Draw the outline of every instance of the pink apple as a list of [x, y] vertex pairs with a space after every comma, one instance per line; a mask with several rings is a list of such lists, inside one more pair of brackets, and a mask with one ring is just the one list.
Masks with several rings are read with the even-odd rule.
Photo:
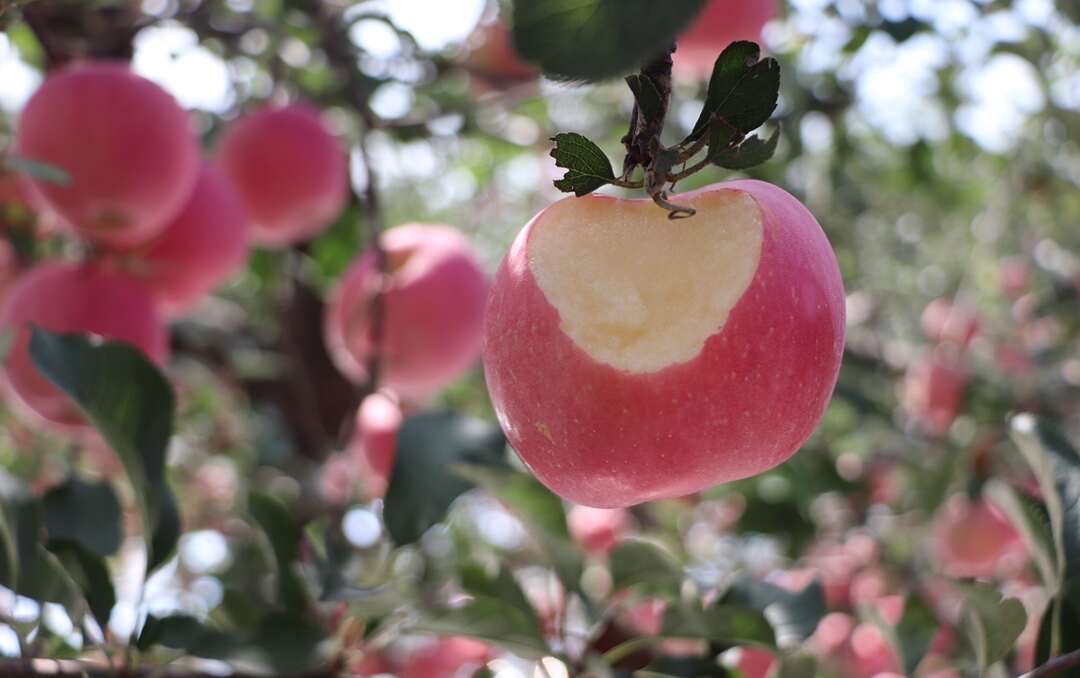
[[[380, 240], [388, 258], [389, 269], [384, 286], [384, 319], [380, 346], [381, 384], [413, 399], [426, 397], [465, 373], [479, 357], [484, 306], [489, 283], [465, 236], [449, 226], [410, 224], [389, 229]], [[373, 251], [366, 252], [355, 261], [333, 289], [325, 313], [324, 334], [329, 351], [340, 371], [358, 383], [366, 379], [366, 364], [372, 353], [372, 302], [380, 283]]]
[[628, 512], [624, 508], [606, 509], [578, 505], [572, 507], [567, 514], [568, 528], [573, 539], [584, 549], [589, 552], [602, 554], [608, 552], [623, 535], [627, 529], [631, 520]]
[[901, 400], [908, 412], [926, 433], [933, 436], [945, 435], [963, 406], [967, 375], [957, 358], [948, 351], [935, 351], [929, 355], [919, 358], [908, 367], [901, 387]]
[[950, 343], [963, 347], [967, 347], [980, 330], [979, 316], [975, 310], [968, 305], [943, 298], [939, 298], [930, 302], [925, 308], [921, 316], [921, 324], [925, 336], [932, 342]]
[[540, 212], [519, 234], [497, 275], [489, 301], [485, 326], [485, 364], [488, 388], [499, 419], [514, 449], [538, 478], [560, 496], [579, 504], [610, 508], [690, 494], [716, 484], [755, 475], [782, 463], [796, 452], [819, 422], [836, 382], [844, 341], [844, 292], [835, 256], [817, 221], [791, 194], [762, 181], [744, 180], [717, 184], [672, 199], [696, 207], [696, 217], [673, 221], [648, 199], [624, 200], [601, 195], [564, 199]]
[[363, 468], [362, 479], [366, 495], [371, 498], [384, 496], [396, 457], [398, 433], [405, 418], [397, 401], [385, 393], [377, 392], [364, 398], [357, 413], [353, 438], [350, 444], [350, 453], [358, 465]]
[[294, 104], [280, 108], [265, 108], [237, 119], [223, 133], [217, 149], [220, 166], [239, 191], [252, 215], [254, 242], [267, 246], [281, 247], [313, 238], [330, 225], [344, 207], [348, 194], [348, 171], [344, 149], [321, 120], [319, 111], [305, 104]]
[[4, 363], [3, 378], [6, 388], [23, 405], [46, 421], [66, 430], [87, 429], [87, 424], [71, 400], [33, 367], [28, 351], [31, 324], [56, 332], [85, 333], [132, 344], [161, 366], [168, 358], [168, 334], [150, 296], [135, 279], [123, 272], [105, 270], [93, 266], [62, 263], [40, 264], [26, 273], [13, 286], [0, 309], [0, 329], [15, 329], [14, 341]]
[[760, 648], [749, 646], [738, 646], [724, 653], [723, 658], [725, 665], [736, 670], [745, 678], [765, 678], [772, 675], [772, 671], [777, 662], [776, 656], [770, 651]]
[[28, 102], [21, 115], [16, 132], [16, 155], [66, 171], [71, 181], [66, 186], [30, 177], [28, 183], [37, 196], [82, 236], [106, 246], [127, 248], [141, 244], [159, 234], [182, 207], [194, 185], [198, 174], [198, 146], [187, 114], [178, 106], [174, 99], [157, 85], [133, 73], [124, 62], [78, 62], [50, 75]]
[[130, 267], [143, 281], [165, 313], [175, 315], [189, 310], [243, 264], [248, 257], [249, 218], [243, 203], [233, 187], [220, 171], [205, 162], [195, 187], [183, 209], [170, 223], [164, 232], [148, 244], [129, 255]]
[[987, 500], [979, 500], [973, 503], [962, 495], [955, 495], [939, 511], [934, 520], [933, 529], [933, 546], [937, 561], [947, 575], [958, 578], [975, 578], [988, 579], [1017, 570], [1026, 560], [1025, 549], [1022, 538], [1010, 521], [996, 506]]
[[519, 56], [514, 47], [510, 30], [501, 20], [479, 25], [470, 39], [472, 48], [463, 62], [464, 67], [473, 75], [494, 87], [505, 87], [534, 80], [539, 76], [538, 70]]
[[460, 675], [470, 675], [489, 661], [495, 656], [490, 646], [482, 642], [464, 637], [445, 637], [438, 640], [412, 653], [405, 662], [400, 674], [400, 678], [455, 678]]
[[747, 40], [760, 43], [762, 30], [766, 23], [777, 15], [777, 0], [708, 0], [704, 8], [687, 30], [677, 40], [677, 49], [673, 57], [675, 74], [695, 78], [707, 78], [711, 73], [716, 58], [730, 43], [740, 40]]

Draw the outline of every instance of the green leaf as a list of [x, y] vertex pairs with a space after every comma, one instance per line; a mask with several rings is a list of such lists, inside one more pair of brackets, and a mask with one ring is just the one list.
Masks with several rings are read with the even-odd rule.
[[715, 148], [710, 148], [710, 161], [714, 164], [729, 170], [745, 170], [765, 162], [773, 156], [777, 147], [779, 138], [779, 129], [777, 128], [767, 139], [763, 140], [757, 135], [753, 135], [735, 147], [724, 148], [717, 152], [713, 152]]
[[449, 470], [451, 466], [464, 463], [487, 465], [503, 463], [505, 456], [505, 438], [499, 427], [486, 421], [449, 412], [434, 412], [428, 411], [406, 419], [399, 434], [397, 456], [384, 502], [384, 517], [388, 531], [398, 546], [416, 542], [426, 530], [444, 518], [449, 507], [458, 496], [472, 488], [472, 484]]
[[564, 178], [554, 181], [555, 187], [564, 192], [572, 192], [579, 197], [590, 193], [613, 180], [615, 176], [609, 160], [602, 150], [592, 141], [578, 133], [560, 133], [551, 139], [556, 143], [549, 155], [556, 160], [556, 166], [567, 169]]
[[984, 492], [1006, 515], [1022, 536], [1027, 550], [1035, 564], [1045, 585], [1052, 589], [1057, 583], [1056, 558], [1048, 513], [1043, 505], [1037, 500], [1021, 493], [1009, 485], [998, 479], [991, 479], [984, 488]]
[[307, 604], [307, 597], [293, 567], [299, 556], [301, 533], [287, 507], [274, 497], [260, 492], [251, 492], [248, 501], [249, 512], [255, 521], [266, 535], [274, 555], [277, 573], [278, 602], [287, 609], [296, 611], [304, 609]]
[[111, 555], [119, 548], [122, 537], [122, 518], [120, 504], [110, 484], [102, 482], [88, 482], [72, 477], [68, 481], [49, 490], [42, 499], [44, 522], [50, 541], [72, 542], [88, 552], [103, 557]]
[[32, 178], [63, 186], [70, 184], [70, 176], [65, 170], [25, 158], [9, 155], [4, 158], [4, 164], [7, 169], [26, 175]]
[[107, 627], [111, 612], [116, 603], [115, 591], [104, 559], [98, 554], [90, 552], [73, 542], [54, 543], [50, 542], [47, 548], [54, 553], [74, 583], [80, 588], [93, 616], [102, 629]]
[[580, 581], [584, 565], [584, 558], [571, 540], [567, 526], [565, 512], [561, 500], [532, 476], [507, 468], [460, 465], [454, 468], [455, 472], [482, 488], [507, 506], [525, 525], [543, 548], [560, 580], [567, 590], [580, 592]]
[[666, 609], [663, 618], [661, 635], [670, 638], [685, 638], [702, 639], [712, 643], [718, 643], [730, 646], [747, 644], [762, 645], [771, 648], [776, 648], [776, 640], [772, 626], [761, 611], [736, 605], [715, 604], [703, 609], [697, 608], [687, 604], [672, 604]]
[[723, 596], [723, 601], [761, 611], [770, 622], [779, 642], [784, 645], [800, 643], [811, 636], [826, 613], [824, 592], [820, 582], [816, 580], [797, 593], [747, 577], [737, 579]]
[[17, 589], [20, 576], [23, 569], [32, 563], [36, 549], [41, 537], [41, 509], [38, 501], [28, 496], [19, 496], [5, 500], [0, 513], [0, 532], [3, 536], [4, 556], [0, 563], [0, 584], [11, 589]]
[[535, 618], [535, 611], [517, 582], [508, 568], [502, 566], [495, 575], [489, 573], [477, 563], [467, 563], [461, 567], [461, 581], [462, 589], [467, 593], [477, 598], [490, 598], [501, 601], [518, 609], [530, 616]]
[[610, 562], [613, 590], [621, 590], [632, 586], [657, 595], [662, 595], [672, 598], [676, 596], [684, 579], [682, 566], [673, 554], [658, 543], [638, 538], [622, 540], [610, 552]]
[[174, 394], [167, 380], [141, 352], [131, 346], [117, 342], [93, 343], [83, 336], [55, 334], [35, 327], [30, 342], [30, 355], [37, 369], [54, 384], [70, 396], [88, 419], [117, 453], [133, 486], [142, 514], [147, 543], [147, 573], [164, 562], [175, 546], [179, 533], [178, 521], [171, 493], [165, 478], [165, 463], [167, 446], [172, 433], [175, 404]]
[[657, 120], [664, 112], [663, 98], [654, 81], [649, 76], [641, 74], [630, 74], [625, 79], [628, 85], [634, 94], [640, 114], [646, 120]]
[[715, 63], [704, 105], [699, 117], [686, 141], [693, 141], [702, 137], [714, 124], [723, 124], [742, 134], [749, 133], [766, 122], [776, 107], [779, 93], [780, 75], [779, 63], [773, 57], [759, 61], [760, 49], [755, 43], [744, 41], [735, 41], [725, 48]]
[[414, 631], [442, 635], [466, 635], [498, 645], [520, 656], [527, 657], [542, 657], [551, 652], [537, 627], [536, 620], [515, 607], [500, 600], [492, 598], [480, 598], [458, 607], [438, 610], [431, 609], [421, 610], [419, 617], [411, 627]]
[[779, 666], [773, 674], [773, 678], [815, 678], [818, 674], [817, 660], [812, 654], [799, 653], [797, 654], [788, 654], [782, 655], [779, 659]]
[[525, 59], [538, 65], [546, 75], [559, 79], [595, 81], [617, 76], [636, 70], [674, 43], [677, 35], [688, 25], [704, 4], [704, 0], [666, 0], [662, 3], [651, 0], [519, 0], [513, 3], [513, 39], [515, 47]]
[[1022, 604], [1016, 599], [1003, 599], [997, 589], [989, 585], [975, 584], [962, 587], [966, 594], [966, 604], [963, 615], [963, 626], [972, 644], [980, 671], [980, 675], [984, 675], [988, 668], [1005, 657], [1009, 652], [1026, 625], [1027, 617]]

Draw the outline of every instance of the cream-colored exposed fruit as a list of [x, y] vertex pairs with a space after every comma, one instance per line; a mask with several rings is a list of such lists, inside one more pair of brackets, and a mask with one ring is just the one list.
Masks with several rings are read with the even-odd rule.
[[715, 484], [760, 473], [789, 458], [809, 436], [822, 415], [836, 381], [844, 338], [844, 293], [835, 257], [820, 227], [803, 205], [780, 188], [758, 181], [735, 181], [706, 188], [675, 198], [698, 210], [693, 218], [673, 221], [650, 201], [594, 196], [564, 199], [538, 214], [517, 238], [498, 273], [487, 307], [484, 354], [487, 382], [495, 409], [514, 449], [541, 481], [566, 499], [589, 506], [614, 507], [689, 494]]

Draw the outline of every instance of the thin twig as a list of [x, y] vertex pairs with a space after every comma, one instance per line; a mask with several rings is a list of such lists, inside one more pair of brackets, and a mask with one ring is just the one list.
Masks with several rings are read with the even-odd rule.
[[1072, 652], [1052, 658], [1040, 666], [1025, 674], [1020, 678], [1044, 678], [1061, 674], [1066, 670], [1080, 667], [1080, 649]]

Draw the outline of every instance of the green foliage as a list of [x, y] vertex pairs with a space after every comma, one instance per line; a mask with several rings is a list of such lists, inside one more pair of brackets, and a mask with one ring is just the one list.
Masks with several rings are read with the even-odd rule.
[[579, 197], [590, 193], [615, 179], [614, 172], [607, 157], [597, 145], [580, 134], [572, 133], [561, 133], [551, 139], [556, 143], [550, 154], [555, 160], [556, 166], [567, 169], [563, 178], [555, 181], [554, 186], [565, 192], [572, 192]]
[[661, 5], [645, 0], [531, 0], [514, 3], [512, 20], [514, 45], [526, 59], [535, 63], [549, 76], [558, 79], [595, 81], [618, 76], [641, 67], [645, 61], [670, 46], [679, 32], [688, 25], [704, 4], [704, 0], [670, 0]]

